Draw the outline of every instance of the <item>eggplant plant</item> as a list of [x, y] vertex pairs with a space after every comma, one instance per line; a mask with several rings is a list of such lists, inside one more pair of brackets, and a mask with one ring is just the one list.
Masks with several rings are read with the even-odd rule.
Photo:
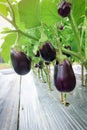
[[[3, 42], [0, 48], [2, 49], [1, 55], [3, 58], [5, 62], [9, 62], [10, 59], [9, 54], [11, 50], [11, 47], [16, 43], [22, 50], [23, 54], [26, 46], [28, 56], [31, 57], [33, 66], [37, 63], [37, 59], [35, 58], [39, 58], [39, 53], [35, 53], [36, 57], [35, 57], [33, 53], [34, 49], [35, 51], [40, 49], [40, 59], [41, 57], [45, 60], [44, 61], [53, 63], [56, 60], [60, 61], [59, 62], [58, 66], [62, 65], [61, 66], [63, 67], [62, 63], [68, 59], [70, 59], [65, 55], [71, 56], [74, 60], [82, 65], [87, 69], [87, 1], [85, 0], [76, 1], [76, 0], [46, 0], [0, 0], [0, 16], [4, 19], [11, 24], [11, 27], [7, 27], [2, 29], [1, 34], [6, 34], [3, 38], [2, 36]], [[29, 69], [22, 73], [20, 69], [20, 74], [24, 74], [26, 72], [31, 68], [28, 65]], [[72, 49], [68, 49], [63, 45], [67, 46], [67, 45], [71, 46]], [[64, 26], [59, 29], [57, 28], [60, 26], [60, 22]], [[17, 68], [19, 74], [19, 68]], [[26, 64], [25, 67], [23, 68], [26, 68]], [[61, 39], [63, 40], [58, 40]], [[12, 61], [13, 63], [13, 58]], [[28, 60], [26, 63], [27, 64]]]

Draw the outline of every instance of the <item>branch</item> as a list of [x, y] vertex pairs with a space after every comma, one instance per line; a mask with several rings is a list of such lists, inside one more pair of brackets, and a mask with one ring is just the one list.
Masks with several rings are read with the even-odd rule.
[[10, 20], [6, 17], [0, 12], [0, 16], [13, 25], [12, 21]]
[[35, 36], [32, 36], [26, 33], [19, 29], [18, 28], [14, 22], [10, 20], [6, 17], [0, 12], [0, 16], [11, 24], [13, 25], [16, 30], [3, 31], [3, 33], [9, 33], [14, 32], [18, 32], [27, 37], [32, 39], [36, 41], [39, 41], [39, 39], [34, 37]]
[[70, 50], [63, 48], [62, 47], [62, 52], [72, 55], [76, 57], [80, 60], [81, 60], [81, 58], [80, 54], [74, 52]]
[[12, 22], [14, 21], [12, 21], [6, 17], [0, 12], [0, 16], [7, 21], [16, 28], [17, 28], [16, 24], [14, 23]]
[[20, 30], [9, 30], [7, 31], [2, 31], [1, 33], [3, 34], [15, 32], [18, 32]]
[[7, 0], [7, 2], [12, 13], [13, 19], [14, 24], [15, 22], [15, 14], [11, 4], [9, 1], [10, 0]]
[[39, 41], [39, 39], [30, 35], [25, 32], [21, 31], [23, 30], [18, 29], [16, 30], [3, 31], [2, 33], [6, 33], [17, 32], [22, 34], [23, 35], [36, 41]]
[[39, 39], [26, 33], [21, 30], [18, 30], [18, 32], [27, 37], [32, 39], [36, 41], [39, 41]]
[[76, 47], [77, 46], [79, 52], [81, 52], [80, 45], [80, 35], [76, 24], [74, 19], [72, 15], [69, 15], [68, 17], [71, 24], [72, 29], [74, 33], [75, 37], [77, 41]]

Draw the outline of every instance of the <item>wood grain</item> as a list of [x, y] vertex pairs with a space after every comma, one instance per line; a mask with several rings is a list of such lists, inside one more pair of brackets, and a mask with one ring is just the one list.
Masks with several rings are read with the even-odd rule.
[[[76, 87], [73, 92], [67, 94], [67, 101], [71, 104], [67, 107], [60, 103], [60, 102], [59, 98], [60, 94], [56, 89], [53, 83], [53, 73], [51, 73], [51, 78], [52, 82], [51, 85], [53, 89], [53, 91], [49, 91], [47, 83], [42, 83], [42, 82], [31, 70], [27, 75], [23, 76], [22, 75], [21, 86], [21, 90], [20, 87], [20, 76], [16, 74], [12, 71], [12, 73], [5, 73], [5, 72], [1, 75], [0, 76], [0, 130], [83, 130], [87, 130], [87, 88], [81, 86], [81, 82], [77, 74], [77, 82]], [[19, 95], [20, 97], [20, 108], [18, 111], [19, 102]], [[19, 123], [19, 124], [19, 128], [17, 129], [17, 123]], [[19, 122], [18, 121], [18, 113], [19, 111]]]
[[1, 75], [0, 78], [0, 130], [17, 130], [17, 123], [18, 113], [18, 109], [19, 93], [19, 76], [16, 76], [18, 75], [11, 73], [13, 74], [5, 75]]

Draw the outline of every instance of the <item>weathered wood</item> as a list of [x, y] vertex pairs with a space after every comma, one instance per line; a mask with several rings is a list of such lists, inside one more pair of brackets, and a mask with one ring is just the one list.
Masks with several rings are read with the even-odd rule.
[[[1, 71], [3, 74], [0, 75], [0, 130], [17, 130], [17, 126], [18, 110], [19, 94], [19, 76], [17, 75], [13, 72], [12, 73], [8, 71], [9, 72], [3, 71], [3, 72]], [[8, 73], [10, 74], [7, 74]]]

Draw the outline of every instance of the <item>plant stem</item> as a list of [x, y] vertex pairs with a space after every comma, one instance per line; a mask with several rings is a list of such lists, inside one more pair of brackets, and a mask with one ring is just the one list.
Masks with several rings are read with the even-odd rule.
[[7, 21], [14, 26], [13, 22], [9, 19], [6, 17], [0, 12], [0, 16]]
[[68, 17], [70, 21], [73, 31], [75, 35], [76, 41], [77, 39], [77, 44], [76, 45], [79, 52], [81, 52], [80, 45], [80, 35], [76, 24], [72, 15], [70, 14]]
[[40, 69], [38, 67], [38, 76], [40, 79]]
[[2, 33], [6, 32], [5, 33], [17, 32], [20, 33], [25, 36], [36, 41], [39, 41], [39, 39], [34, 37], [34, 36], [29, 35], [28, 33], [24, 32], [18, 28], [16, 24], [12, 21], [10, 20], [6, 17], [0, 12], [0, 16], [10, 23], [11, 24], [13, 25], [16, 30], [5, 31]]
[[82, 86], [84, 86], [84, 67], [85, 66], [81, 65], [81, 76]]
[[61, 91], [60, 96], [60, 100], [62, 104], [63, 102], [63, 93]]
[[7, 2], [12, 13], [13, 19], [14, 24], [15, 22], [15, 14], [11, 4], [9, 1], [10, 0], [7, 0]]
[[26, 33], [19, 29], [18, 32], [27, 37], [36, 41], [39, 41], [39, 39], [34, 37], [35, 36], [32, 36]]
[[76, 57], [80, 60], [81, 60], [81, 57], [79, 53], [76, 53], [70, 50], [63, 48], [62, 47], [62, 52], [72, 55]]
[[48, 85], [50, 92], [52, 90], [51, 86], [50, 75], [50, 65], [46, 65], [47, 74], [48, 78], [47, 76], [48, 81]]
[[67, 102], [66, 101], [66, 93], [64, 93], [63, 96], [63, 102], [66, 107]]
[[42, 80], [45, 84], [45, 80], [43, 74], [43, 70], [41, 68], [41, 74]]
[[18, 29], [16, 30], [3, 31], [2, 33], [7, 33], [16, 32], [20, 33], [25, 36], [36, 41], [39, 41], [39, 39], [34, 37], [35, 36], [32, 36], [27, 33], [22, 31], [23, 30]]

